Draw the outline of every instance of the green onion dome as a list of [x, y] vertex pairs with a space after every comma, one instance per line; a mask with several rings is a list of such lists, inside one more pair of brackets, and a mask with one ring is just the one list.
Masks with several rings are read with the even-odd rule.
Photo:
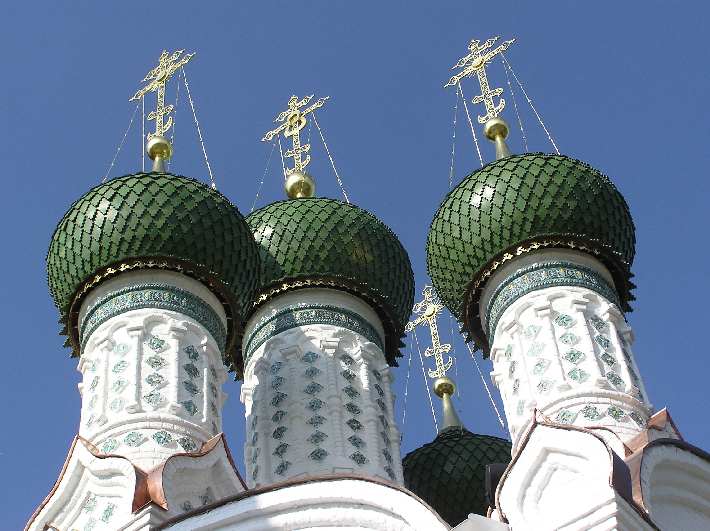
[[474, 434], [459, 425], [443, 429], [433, 441], [407, 454], [403, 460], [403, 469], [405, 486], [420, 497], [439, 513], [442, 518], [453, 527], [465, 520], [471, 512], [485, 516], [488, 508], [486, 499], [485, 484], [486, 465], [494, 463], [508, 464], [511, 459], [511, 443], [507, 440], [492, 436]]
[[228, 321], [226, 354], [232, 353], [240, 335], [245, 309], [251, 302], [257, 284], [259, 265], [258, 249], [242, 215], [221, 193], [192, 178], [154, 172], [128, 175], [108, 181], [90, 190], [70, 207], [53, 234], [47, 257], [48, 279], [50, 291], [60, 312], [74, 355], [79, 355], [77, 319], [82, 299], [90, 289], [106, 278], [126, 270], [146, 268], [160, 268], [178, 271], [202, 281], [223, 302]]
[[305, 287], [324, 287], [344, 290], [360, 297], [373, 307], [382, 321], [385, 332], [385, 354], [389, 363], [395, 365], [407, 321], [411, 313], [414, 293], [414, 278], [408, 254], [394, 233], [372, 214], [356, 206], [336, 200], [324, 198], [301, 198], [274, 202], [252, 213], [246, 219], [260, 248], [261, 254], [260, 288], [254, 308], [284, 291]]
[[433, 219], [427, 241], [427, 260], [428, 272], [441, 299], [462, 322], [478, 347], [487, 355], [488, 346], [479, 315], [479, 297], [487, 279], [496, 268], [515, 256], [544, 247], [571, 248], [590, 253], [602, 261], [612, 273], [623, 309], [630, 312], [629, 301], [633, 299], [630, 269], [635, 251], [635, 230], [627, 203], [609, 179], [598, 171], [585, 163], [565, 156], [530, 153], [512, 156], [495, 161], [472, 173], [447, 195]]

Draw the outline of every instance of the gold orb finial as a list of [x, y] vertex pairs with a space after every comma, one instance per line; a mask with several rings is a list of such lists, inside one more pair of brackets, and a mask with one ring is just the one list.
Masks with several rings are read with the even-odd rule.
[[310, 175], [304, 172], [296, 171], [288, 176], [285, 183], [285, 191], [290, 199], [315, 197], [315, 181]]
[[147, 153], [153, 162], [153, 171], [161, 172], [165, 171], [164, 162], [170, 159], [173, 153], [173, 149], [169, 140], [163, 136], [155, 135], [148, 140], [146, 148]]
[[438, 378], [434, 381], [433, 388], [435, 393], [439, 398], [443, 398], [444, 394], [451, 396], [455, 393], [456, 387], [454, 381], [445, 376]]
[[490, 140], [495, 143], [496, 153], [496, 158], [500, 159], [508, 157], [512, 155], [505, 141], [509, 132], [509, 125], [501, 118], [496, 116], [486, 121], [483, 131], [485, 136]]

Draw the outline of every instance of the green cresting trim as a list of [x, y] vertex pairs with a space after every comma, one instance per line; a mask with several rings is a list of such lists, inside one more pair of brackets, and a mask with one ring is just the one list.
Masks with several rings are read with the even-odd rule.
[[565, 261], [555, 261], [535, 264], [520, 269], [505, 279], [495, 290], [490, 300], [486, 314], [486, 322], [488, 326], [487, 334], [492, 343], [494, 334], [499, 320], [507, 308], [519, 298], [531, 292], [551, 287], [564, 286], [584, 287], [593, 291], [620, 307], [619, 297], [614, 288], [598, 273], [590, 268]]
[[89, 308], [80, 325], [81, 335], [81, 348], [83, 349], [91, 334], [102, 324], [112, 318], [131, 310], [152, 308], [178, 312], [190, 317], [202, 325], [213, 337], [223, 354], [226, 344], [226, 330], [218, 315], [209, 304], [189, 291], [167, 284], [159, 284], [142, 284], [119, 289], [100, 298]]
[[244, 362], [246, 366], [252, 353], [270, 338], [282, 332], [296, 327], [314, 324], [326, 324], [345, 328], [361, 335], [378, 346], [381, 350], [385, 350], [383, 340], [372, 325], [357, 313], [339, 307], [328, 305], [314, 305], [302, 304], [287, 307], [270, 316], [264, 318], [244, 340]]

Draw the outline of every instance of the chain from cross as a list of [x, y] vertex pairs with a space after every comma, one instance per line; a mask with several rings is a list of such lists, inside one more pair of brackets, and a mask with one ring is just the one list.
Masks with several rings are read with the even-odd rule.
[[[148, 115], [148, 120], [155, 120], [156, 124], [154, 133], [148, 133], [148, 140], [155, 136], [164, 136], [173, 124], [173, 117], [168, 115], [175, 109], [173, 105], [165, 105], [165, 90], [166, 84], [170, 77], [179, 69], [189, 62], [195, 53], [183, 54], [185, 50], [178, 50], [171, 54], [164, 50], [161, 54], [159, 60], [158, 65], [150, 71], [141, 82], [148, 82], [145, 86], [138, 90], [129, 101], [133, 101], [141, 99], [149, 92], [157, 92], [157, 102], [155, 111], [151, 111]], [[164, 118], [168, 116], [167, 121]]]
[[505, 106], [505, 100], [501, 97], [497, 103], [493, 100], [503, 93], [503, 88], [490, 89], [485, 68], [495, 56], [504, 52], [514, 43], [515, 39], [508, 40], [503, 42], [495, 48], [490, 49], [501, 37], [497, 36], [486, 40], [482, 46], [480, 41], [475, 39], [470, 41], [468, 54], [460, 59], [451, 69], [462, 68], [460, 72], [451, 77], [445, 85], [445, 87], [458, 85], [463, 78], [470, 77], [475, 73], [477, 75], [482, 93], [474, 97], [472, 103], [477, 104], [484, 103], [486, 111], [484, 116], [478, 115], [479, 123], [484, 124], [489, 120], [498, 116]]
[[427, 348], [424, 354], [428, 357], [434, 356], [436, 368], [434, 370], [428, 369], [429, 378], [439, 378], [445, 376], [447, 371], [452, 367], [453, 361], [450, 355], [445, 363], [443, 354], [448, 353], [451, 349], [451, 344], [441, 344], [438, 329], [437, 319], [439, 314], [443, 311], [444, 307], [439, 300], [432, 286], [426, 285], [423, 290], [423, 300], [414, 305], [413, 312], [420, 315], [414, 320], [408, 323], [405, 328], [405, 332], [412, 332], [419, 324], [425, 324], [429, 327], [432, 341], [432, 346]]
[[[287, 109], [279, 114], [273, 122], [278, 123], [283, 122], [278, 127], [266, 133], [261, 141], [270, 141], [279, 134], [283, 132], [285, 138], [291, 137], [292, 141], [292, 148], [285, 152], [284, 156], [288, 158], [293, 158], [294, 163], [294, 167], [286, 170], [287, 176], [295, 172], [303, 172], [304, 168], [309, 164], [311, 158], [308, 154], [310, 150], [310, 144], [301, 144], [300, 139], [300, 132], [305, 126], [307, 122], [306, 116], [324, 105], [330, 96], [320, 98], [304, 110], [300, 109], [307, 105], [315, 95], [312, 94], [301, 99], [294, 95], [289, 100]], [[305, 160], [301, 155], [305, 154]]]

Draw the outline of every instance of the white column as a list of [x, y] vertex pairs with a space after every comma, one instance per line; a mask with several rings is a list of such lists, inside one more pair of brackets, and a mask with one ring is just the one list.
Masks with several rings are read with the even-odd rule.
[[196, 280], [174, 272], [126, 272], [100, 285], [89, 293], [82, 305], [79, 317], [82, 351], [79, 367], [84, 379], [81, 384], [82, 410], [79, 434], [104, 453], [128, 456], [134, 464], [148, 470], [175, 453], [193, 452], [221, 430], [222, 383], [228, 378], [221, 358], [227, 322], [222, 305], [212, 293]]
[[514, 449], [522, 433], [531, 423], [535, 408], [553, 422], [598, 428], [600, 436], [613, 431], [624, 443], [644, 429], [651, 410], [631, 349], [633, 335], [620, 310], [611, 275], [601, 262], [584, 253], [562, 250], [544, 250], [517, 258], [500, 269], [491, 277], [481, 297], [481, 316], [491, 344], [491, 358], [494, 365], [493, 380], [501, 391]]
[[324, 289], [301, 289], [281, 295], [261, 307], [246, 325], [244, 338], [245, 371], [241, 397], [246, 409], [247, 431], [245, 454], [248, 484], [254, 487], [285, 480], [293, 476], [330, 474], [363, 474], [402, 483], [399, 444], [393, 414], [393, 399], [390, 387], [391, 378], [383, 351], [384, 334], [381, 322], [372, 308], [357, 297], [338, 290]]

